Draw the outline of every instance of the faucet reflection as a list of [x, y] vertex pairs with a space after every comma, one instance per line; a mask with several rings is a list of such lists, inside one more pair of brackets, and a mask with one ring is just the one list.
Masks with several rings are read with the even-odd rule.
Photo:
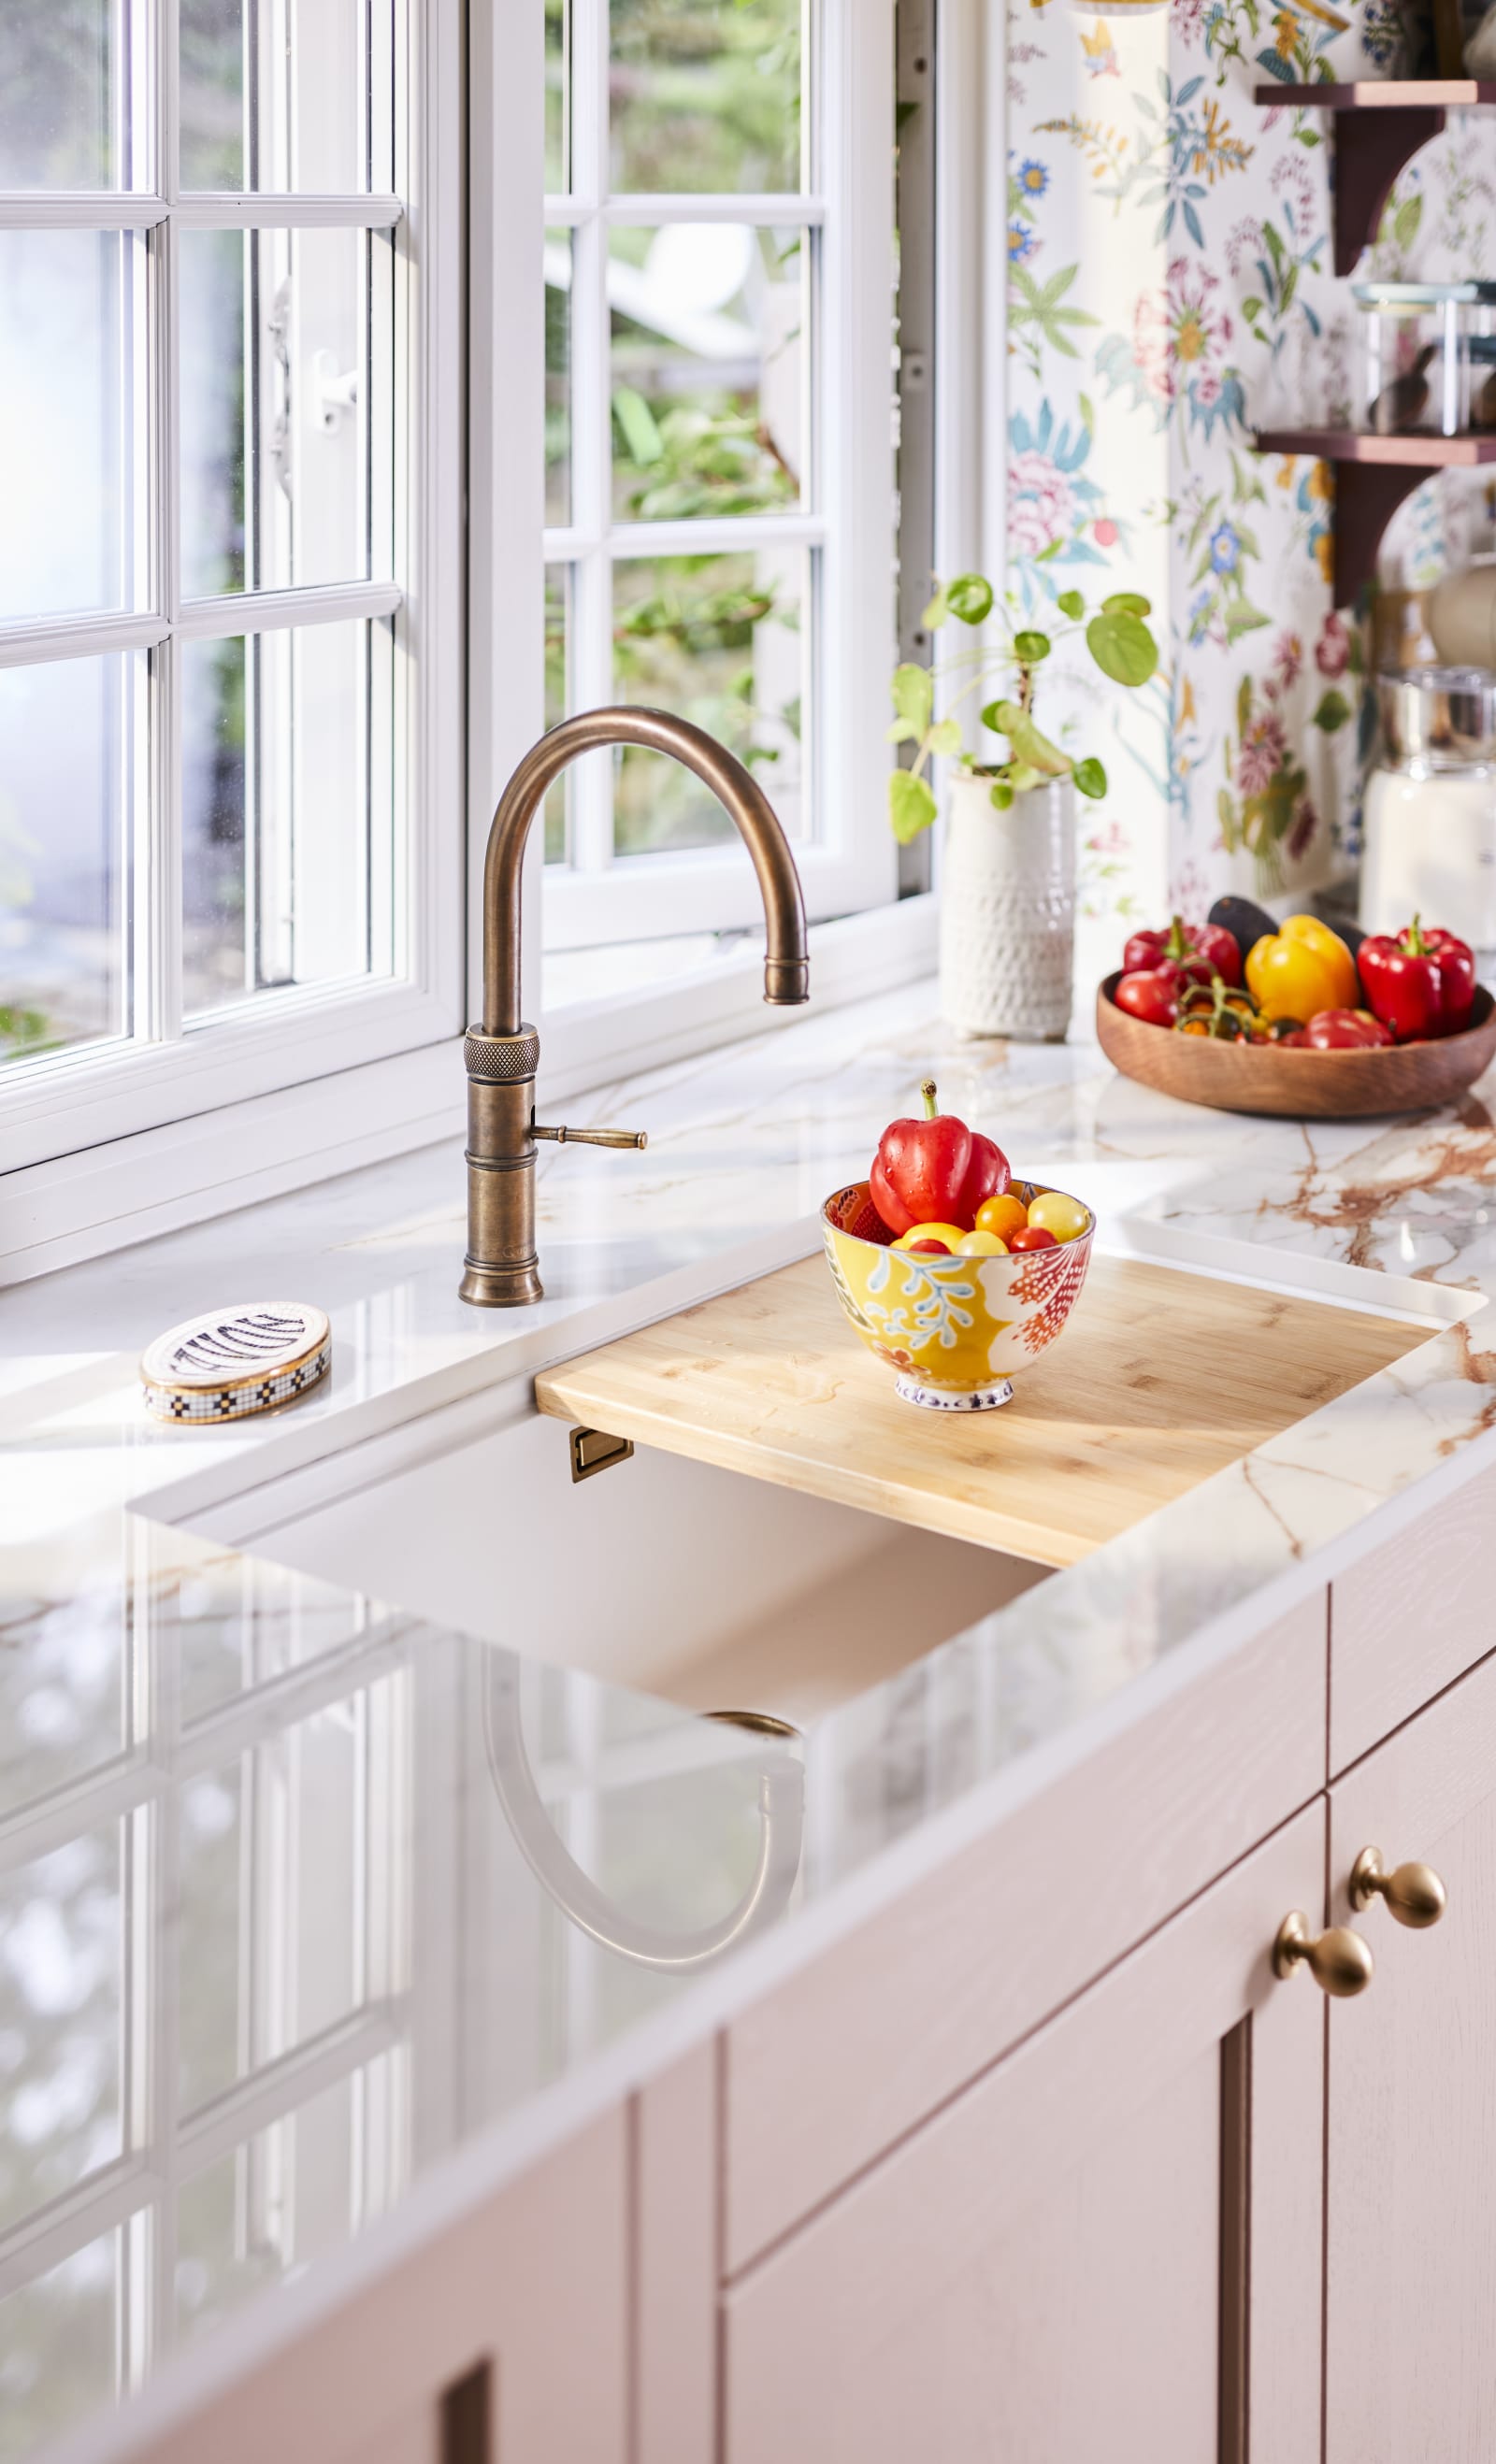
[[460, 1296], [481, 1306], [517, 1306], [542, 1297], [535, 1238], [535, 1138], [642, 1149], [645, 1133], [542, 1128], [534, 1122], [534, 1092], [539, 1047], [537, 1031], [520, 1018], [521, 874], [529, 829], [550, 785], [579, 754], [616, 745], [632, 745], [668, 754], [693, 771], [715, 793], [744, 839], [758, 877], [765, 916], [764, 1000], [775, 1004], [801, 1003], [808, 998], [808, 962], [802, 890], [788, 843], [768, 801], [746, 768], [714, 738], [685, 720], [651, 710], [615, 707], [581, 714], [551, 730], [524, 756], [502, 793], [490, 831], [484, 875], [483, 1017], [467, 1033], [464, 1055], [469, 1084], [469, 1239]]

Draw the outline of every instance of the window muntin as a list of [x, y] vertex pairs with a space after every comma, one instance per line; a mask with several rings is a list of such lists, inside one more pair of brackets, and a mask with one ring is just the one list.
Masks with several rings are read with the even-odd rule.
[[[97, 73], [80, 69], [79, 13], [20, 1], [15, 51], [36, 106], [34, 130], [1, 98], [0, 250], [0, 442], [29, 481], [0, 510], [0, 1086], [27, 1121], [30, 1155], [67, 1147], [66, 1115], [40, 1095], [70, 1064], [157, 1065], [201, 1034], [257, 1038], [267, 1085], [286, 1076], [264, 1038], [288, 1000], [365, 998], [410, 971], [408, 757], [416, 683], [401, 619], [404, 573], [416, 548], [410, 472], [414, 309], [392, 183], [412, 101], [407, 78], [396, 112], [394, 0], [115, 0], [99, 12]], [[173, 22], [180, 21], [179, 77], [155, 74]]]

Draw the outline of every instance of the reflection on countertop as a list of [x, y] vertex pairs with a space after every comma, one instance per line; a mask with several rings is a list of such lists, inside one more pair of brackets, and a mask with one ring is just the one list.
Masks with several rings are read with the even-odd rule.
[[[270, 2284], [365, 2233], [447, 2159], [507, 2128], [517, 2166], [531, 2117], [614, 2055], [647, 2069], [662, 2028], [706, 2030], [856, 1908], [898, 1888], [916, 1833], [926, 1860], [1140, 1699], [1133, 1681], [1259, 1628], [1315, 1575], [1315, 1552], [1368, 1525], [1411, 1486], [1496, 1447], [1496, 1363], [1479, 1307], [1496, 1288], [1496, 1126], [1481, 1089], [1437, 1119], [1312, 1126], [1194, 1112], [1114, 1077], [1093, 1048], [953, 1045], [923, 985], [598, 1090], [583, 1113], [648, 1127], [647, 1156], [546, 1158], [539, 1198], [549, 1295], [534, 1312], [472, 1312], [454, 1295], [463, 1242], [460, 1147], [451, 1143], [11, 1291], [0, 1321], [0, 2464], [103, 2409]], [[458, 1635], [153, 1520], [150, 1494], [187, 1474], [255, 1463], [247, 1482], [540, 1365], [798, 1252], [785, 1236], [849, 1173], [933, 1065], [945, 1105], [991, 1128], [1018, 1163], [1203, 1263], [1367, 1288], [1373, 1272], [1397, 1305], [1445, 1289], [1447, 1322], [1396, 1364], [1113, 1542], [810, 1726], [803, 1742], [760, 1738], [548, 1663], [532, 1649]], [[275, 1424], [165, 1432], [143, 1419], [134, 1361], [146, 1337], [195, 1308], [273, 1286], [329, 1308], [334, 1377]]]

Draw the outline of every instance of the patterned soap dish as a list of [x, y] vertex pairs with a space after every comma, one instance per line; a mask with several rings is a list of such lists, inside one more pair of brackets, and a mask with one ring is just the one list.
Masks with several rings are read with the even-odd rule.
[[325, 1312], [307, 1305], [257, 1302], [209, 1312], [176, 1326], [150, 1343], [140, 1364], [146, 1406], [154, 1418], [178, 1422], [226, 1421], [270, 1410], [306, 1392], [327, 1373], [331, 1357], [330, 1324]]

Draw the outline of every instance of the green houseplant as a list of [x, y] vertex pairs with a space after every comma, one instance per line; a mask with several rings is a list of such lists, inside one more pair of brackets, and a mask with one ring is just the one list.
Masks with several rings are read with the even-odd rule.
[[[940, 954], [942, 1002], [948, 1021], [962, 1033], [1057, 1041], [1067, 1032], [1071, 1001], [1075, 873], [1074, 792], [1094, 800], [1107, 794], [1107, 770], [1094, 754], [1076, 754], [1045, 734], [1034, 716], [1037, 680], [1045, 664], [1079, 637], [1100, 673], [1131, 690], [1145, 684], [1157, 670], [1157, 649], [1147, 623], [1150, 602], [1133, 591], [1111, 594], [1091, 613], [1079, 590], [1067, 590], [1056, 600], [1060, 623], [1048, 632], [1022, 623], [1011, 596], [999, 627], [989, 627], [998, 597], [985, 576], [968, 573], [937, 588], [923, 620], [935, 632], [953, 619], [979, 637], [930, 667], [905, 662], [893, 672], [891, 742], [914, 746], [913, 761], [890, 774], [890, 816], [895, 837], [908, 844], [935, 820], [938, 805], [928, 773], [936, 756], [959, 759], [948, 790], [949, 814], [941, 874]], [[996, 682], [1002, 689], [979, 707], [981, 727], [1001, 741], [996, 759], [980, 759], [966, 747], [964, 711]]]

